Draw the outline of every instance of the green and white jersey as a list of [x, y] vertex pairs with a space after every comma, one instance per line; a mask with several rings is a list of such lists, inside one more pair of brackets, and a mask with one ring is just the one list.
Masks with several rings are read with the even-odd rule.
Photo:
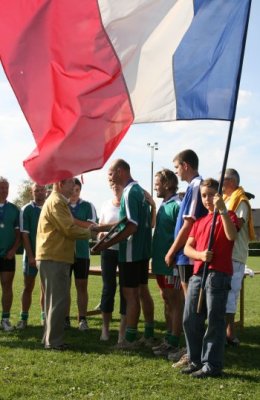
[[179, 206], [175, 200], [175, 195], [168, 200], [162, 203], [157, 213], [156, 220], [156, 225], [152, 241], [152, 273], [160, 275], [172, 275], [173, 268], [167, 267], [165, 260], [165, 256], [172, 244], [174, 240], [174, 231], [177, 217], [179, 210]]
[[37, 205], [34, 201], [32, 201], [23, 206], [20, 212], [20, 231], [29, 235], [29, 238], [33, 254], [35, 255], [36, 243], [36, 238], [38, 222], [42, 207]]
[[[95, 208], [93, 204], [89, 202], [79, 199], [77, 203], [75, 204], [69, 204], [70, 209], [74, 218], [78, 219], [82, 221], [97, 222], [97, 216]], [[87, 260], [90, 256], [89, 245], [89, 241], [87, 240], [76, 240], [76, 258], [87, 258]]]
[[4, 257], [14, 244], [16, 238], [15, 231], [17, 229], [19, 229], [19, 211], [18, 207], [11, 203], [7, 201], [4, 204], [0, 204], [0, 257]]
[[[137, 231], [125, 240], [119, 243], [119, 262], [131, 262], [145, 260], [151, 258], [151, 218], [149, 205], [145, 198], [144, 192], [137, 182], [133, 181], [128, 184], [125, 188], [122, 195], [120, 207], [120, 220], [126, 216], [127, 220], [137, 225]], [[123, 229], [122, 225], [119, 229]]]

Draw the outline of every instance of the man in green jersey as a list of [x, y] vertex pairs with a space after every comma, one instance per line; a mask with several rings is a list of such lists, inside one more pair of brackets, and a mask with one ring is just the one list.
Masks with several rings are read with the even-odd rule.
[[[100, 244], [97, 250], [103, 250], [119, 242], [119, 270], [120, 282], [127, 305], [126, 316], [126, 322], [127, 326], [126, 331], [125, 340], [116, 346], [123, 349], [132, 348], [138, 346], [137, 337], [137, 328], [141, 307], [143, 311], [145, 320], [145, 329], [144, 338], [147, 345], [153, 338], [154, 310], [154, 305], [148, 287], [148, 275], [149, 261], [151, 254], [151, 219], [150, 208], [145, 196], [145, 193], [138, 183], [132, 179], [129, 164], [121, 158], [112, 163], [108, 172], [108, 177], [111, 184], [118, 184], [124, 187], [120, 205], [120, 219], [125, 217], [126, 221], [120, 228], [119, 232], [113, 237], [107, 241]], [[102, 230], [102, 226], [93, 229], [100, 231]]]
[[165, 338], [161, 345], [153, 348], [155, 356], [169, 356], [169, 353], [174, 353], [179, 350], [179, 341], [182, 329], [183, 292], [182, 294], [180, 279], [177, 268], [168, 267], [165, 262], [165, 256], [169, 249], [172, 243], [175, 226], [179, 210], [180, 199], [176, 193], [178, 186], [178, 179], [172, 170], [164, 169], [156, 173], [154, 187], [158, 198], [162, 198], [163, 200], [158, 210], [156, 218], [156, 224], [152, 244], [152, 271], [156, 276], [157, 281], [160, 291], [161, 296], [164, 302], [164, 307], [167, 331]]
[[13, 282], [15, 271], [15, 254], [20, 244], [19, 215], [19, 209], [13, 204], [7, 201], [7, 199], [9, 192], [9, 183], [7, 179], [3, 177], [0, 177], [0, 277], [2, 293], [2, 307], [1, 326], [4, 331], [11, 331], [14, 329], [9, 320], [13, 297]]
[[[75, 283], [77, 294], [78, 315], [79, 331], [85, 331], [89, 329], [86, 317], [88, 302], [88, 288], [87, 290], [89, 271], [90, 263], [89, 240], [76, 239], [75, 260], [73, 264], [72, 263], [70, 273], [74, 272]], [[95, 208], [93, 204], [80, 198], [81, 189], [82, 185], [79, 179], [75, 178], [75, 184], [72, 195], [69, 202], [69, 207], [74, 218], [75, 223], [80, 226], [87, 228], [92, 224], [97, 222], [97, 217]], [[70, 316], [69, 318], [70, 304], [69, 306], [64, 327], [70, 326]]]
[[[20, 231], [21, 231], [24, 248], [23, 261], [24, 287], [21, 300], [21, 308], [20, 319], [16, 327], [17, 329], [22, 330], [26, 328], [29, 315], [29, 311], [32, 300], [32, 293], [35, 285], [35, 281], [38, 271], [35, 258], [36, 238], [38, 222], [42, 207], [46, 198], [46, 190], [45, 186], [39, 185], [37, 183], [33, 183], [31, 187], [32, 199], [29, 203], [22, 207], [20, 214]], [[40, 300], [41, 308], [41, 315], [42, 323], [44, 320], [44, 315], [43, 292], [41, 289], [41, 296]]]

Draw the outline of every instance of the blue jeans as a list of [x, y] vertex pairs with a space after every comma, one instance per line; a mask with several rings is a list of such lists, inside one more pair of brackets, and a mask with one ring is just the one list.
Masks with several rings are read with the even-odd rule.
[[[197, 314], [197, 307], [202, 276], [198, 275], [193, 275], [189, 281], [188, 291], [184, 310], [183, 325], [186, 339], [188, 355], [190, 359], [194, 364], [203, 366], [203, 370], [217, 373], [221, 371], [223, 367], [224, 350], [226, 333], [225, 313], [228, 294], [230, 287], [231, 277], [222, 272], [214, 271], [209, 271], [206, 281], [205, 288], [203, 294], [203, 303], [201, 312]], [[207, 328], [205, 324], [206, 319], [208, 322]]]
[[[112, 313], [114, 309], [114, 301], [116, 290], [117, 284], [117, 280], [116, 276], [118, 264], [118, 252], [119, 251], [115, 250], [108, 249], [101, 252], [101, 263], [103, 286], [101, 300], [101, 311], [107, 313]], [[121, 285], [120, 287], [120, 314], [125, 316], [126, 312], [126, 303], [122, 293]]]

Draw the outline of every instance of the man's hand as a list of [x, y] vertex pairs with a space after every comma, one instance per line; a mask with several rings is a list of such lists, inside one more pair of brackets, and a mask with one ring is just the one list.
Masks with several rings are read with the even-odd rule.
[[30, 267], [32, 267], [37, 268], [36, 263], [36, 261], [34, 257], [32, 256], [33, 257], [28, 257], [28, 262]]

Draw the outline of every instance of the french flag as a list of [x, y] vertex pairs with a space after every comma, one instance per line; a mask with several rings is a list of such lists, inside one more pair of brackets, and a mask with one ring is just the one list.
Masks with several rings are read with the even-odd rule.
[[246, 32], [251, 4], [249, 0], [41, 0], [0, 0], [0, 56], [4, 69], [36, 141], [36, 148], [23, 163], [32, 179], [40, 184], [46, 184], [102, 167], [124, 136], [132, 123], [138, 123], [187, 119], [210, 119], [233, 120]]

